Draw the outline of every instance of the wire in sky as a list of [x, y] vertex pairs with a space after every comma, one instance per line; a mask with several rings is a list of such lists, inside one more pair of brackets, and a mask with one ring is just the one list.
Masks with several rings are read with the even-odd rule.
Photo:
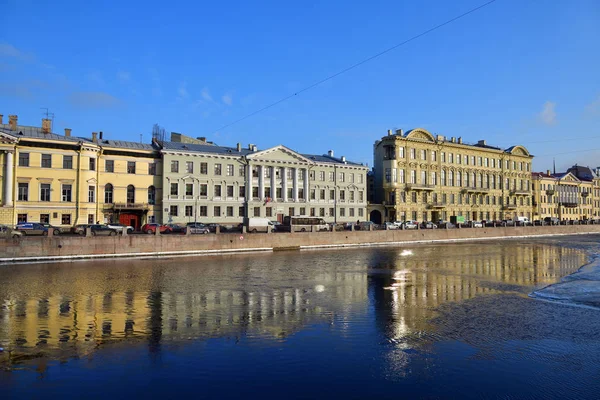
[[302, 93], [314, 88], [332, 79], [364, 64], [415, 40], [449, 24], [460, 19], [485, 7], [496, 1], [497, 0], [491, 0], [483, 4], [433, 27], [380, 52], [352, 65], [306, 87], [294, 93], [284, 97], [262, 108], [244, 116], [230, 123], [225, 125], [213, 132], [213, 134], [223, 130], [248, 118], [260, 113]]
[[596, 151], [600, 151], [600, 148], [596, 149], [586, 149], [570, 151], [566, 152], [562, 152], [558, 153], [535, 156], [535, 158], [547, 157], [551, 157], [559, 155], [575, 153], [586, 152]]

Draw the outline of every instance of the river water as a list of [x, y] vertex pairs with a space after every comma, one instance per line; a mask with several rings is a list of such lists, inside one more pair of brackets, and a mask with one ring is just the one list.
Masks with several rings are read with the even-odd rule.
[[350, 249], [145, 260], [96, 261], [59, 264], [0, 266], [0, 392], [3, 398], [100, 398], [192, 396], [196, 398], [238, 398], [242, 396], [269, 398], [547, 398], [567, 399], [598, 398], [600, 391], [600, 314], [598, 268], [594, 260], [600, 237], [595, 235], [549, 239]]

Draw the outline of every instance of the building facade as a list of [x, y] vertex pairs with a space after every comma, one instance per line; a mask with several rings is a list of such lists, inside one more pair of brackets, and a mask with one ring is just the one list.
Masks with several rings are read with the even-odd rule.
[[[22, 222], [41, 222], [65, 228], [78, 224], [93, 223], [97, 221], [110, 222], [119, 222], [120, 215], [135, 206], [134, 214], [139, 215], [139, 220], [133, 220], [138, 228], [140, 223], [160, 212], [160, 205], [149, 204], [145, 199], [142, 205], [128, 201], [138, 198], [147, 199], [147, 191], [153, 184], [160, 197], [162, 181], [156, 177], [160, 175], [160, 152], [151, 146], [130, 142], [104, 140], [101, 134], [93, 133], [91, 138], [73, 137], [70, 129], [65, 129], [64, 136], [51, 132], [51, 121], [47, 119], [42, 120], [42, 127], [18, 125], [17, 115], [10, 115], [8, 124], [4, 124], [0, 115], [0, 160], [2, 167], [0, 174], [1, 193], [0, 224], [13, 225]], [[155, 163], [155, 175], [149, 175], [149, 163]], [[107, 184], [113, 185], [112, 193], [107, 194]], [[134, 196], [129, 198], [130, 186], [134, 187]], [[125, 169], [129, 165], [135, 166], [125, 173]], [[108, 170], [107, 163], [114, 165]]]
[[321, 217], [330, 222], [347, 222], [368, 219], [366, 212], [366, 166], [348, 161], [343, 157], [335, 158], [332, 151], [322, 156], [300, 154], [283, 146], [276, 146], [259, 152], [255, 145], [230, 147], [173, 142], [163, 142], [161, 151], [164, 165], [162, 205], [165, 211], [162, 222], [184, 223], [197, 221], [206, 223], [235, 224], [242, 223], [245, 217], [262, 217], [281, 222], [285, 216], [301, 215]]
[[393, 221], [400, 220], [436, 221], [441, 220], [447, 221], [452, 216], [463, 216], [465, 220], [495, 220], [512, 219], [518, 216], [532, 217], [531, 204], [531, 162], [533, 157], [524, 146], [513, 146], [505, 150], [487, 145], [483, 139], [474, 145], [463, 143], [462, 138], [446, 138], [419, 128], [406, 132], [399, 130], [394, 133], [390, 130], [388, 134], [374, 143], [374, 186], [373, 201], [385, 205], [385, 216], [372, 215], [371, 220]]
[[586, 167], [574, 166], [563, 173], [551, 174], [549, 170], [545, 173], [533, 173], [533, 211], [534, 219], [556, 218], [561, 221], [583, 220], [600, 218], [599, 208], [600, 196], [600, 179], [594, 170]]

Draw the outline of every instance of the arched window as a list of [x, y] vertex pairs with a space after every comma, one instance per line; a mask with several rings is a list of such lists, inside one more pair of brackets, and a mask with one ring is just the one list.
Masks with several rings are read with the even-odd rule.
[[135, 203], [135, 187], [132, 185], [128, 185], [127, 188], [127, 202], [128, 204], [132, 204]]
[[110, 184], [106, 184], [104, 188], [104, 203], [113, 203], [113, 188], [112, 184], [108, 183]]
[[156, 191], [154, 186], [150, 186], [149, 188], [148, 186], [148, 204], [155, 205]]

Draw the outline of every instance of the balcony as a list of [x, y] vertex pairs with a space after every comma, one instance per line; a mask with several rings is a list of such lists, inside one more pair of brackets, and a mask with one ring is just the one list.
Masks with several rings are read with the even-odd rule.
[[515, 210], [519, 207], [515, 204], [508, 204], [501, 207], [505, 210]]
[[546, 191], [546, 195], [549, 196], [551, 196], [555, 194], [555, 190], [553, 189], [547, 189]]
[[574, 208], [578, 207], [578, 203], [576, 202], [563, 202], [559, 204], [566, 208]]
[[467, 187], [462, 189], [462, 193], [489, 193], [490, 188], [476, 187]]
[[581, 193], [581, 196], [585, 198], [587, 198], [589, 196], [589, 192], [585, 191]]
[[510, 195], [526, 195], [524, 196], [530, 195], [530, 192], [526, 190], [520, 190], [512, 189], [514, 190], [510, 190]]
[[406, 184], [406, 190], [425, 191], [434, 191], [435, 189], [435, 185], [422, 184], [414, 183], [409, 183], [411, 184]]
[[444, 202], [432, 202], [428, 204], [427, 203], [427, 208], [432, 209], [442, 209], [446, 207], [446, 203]]

